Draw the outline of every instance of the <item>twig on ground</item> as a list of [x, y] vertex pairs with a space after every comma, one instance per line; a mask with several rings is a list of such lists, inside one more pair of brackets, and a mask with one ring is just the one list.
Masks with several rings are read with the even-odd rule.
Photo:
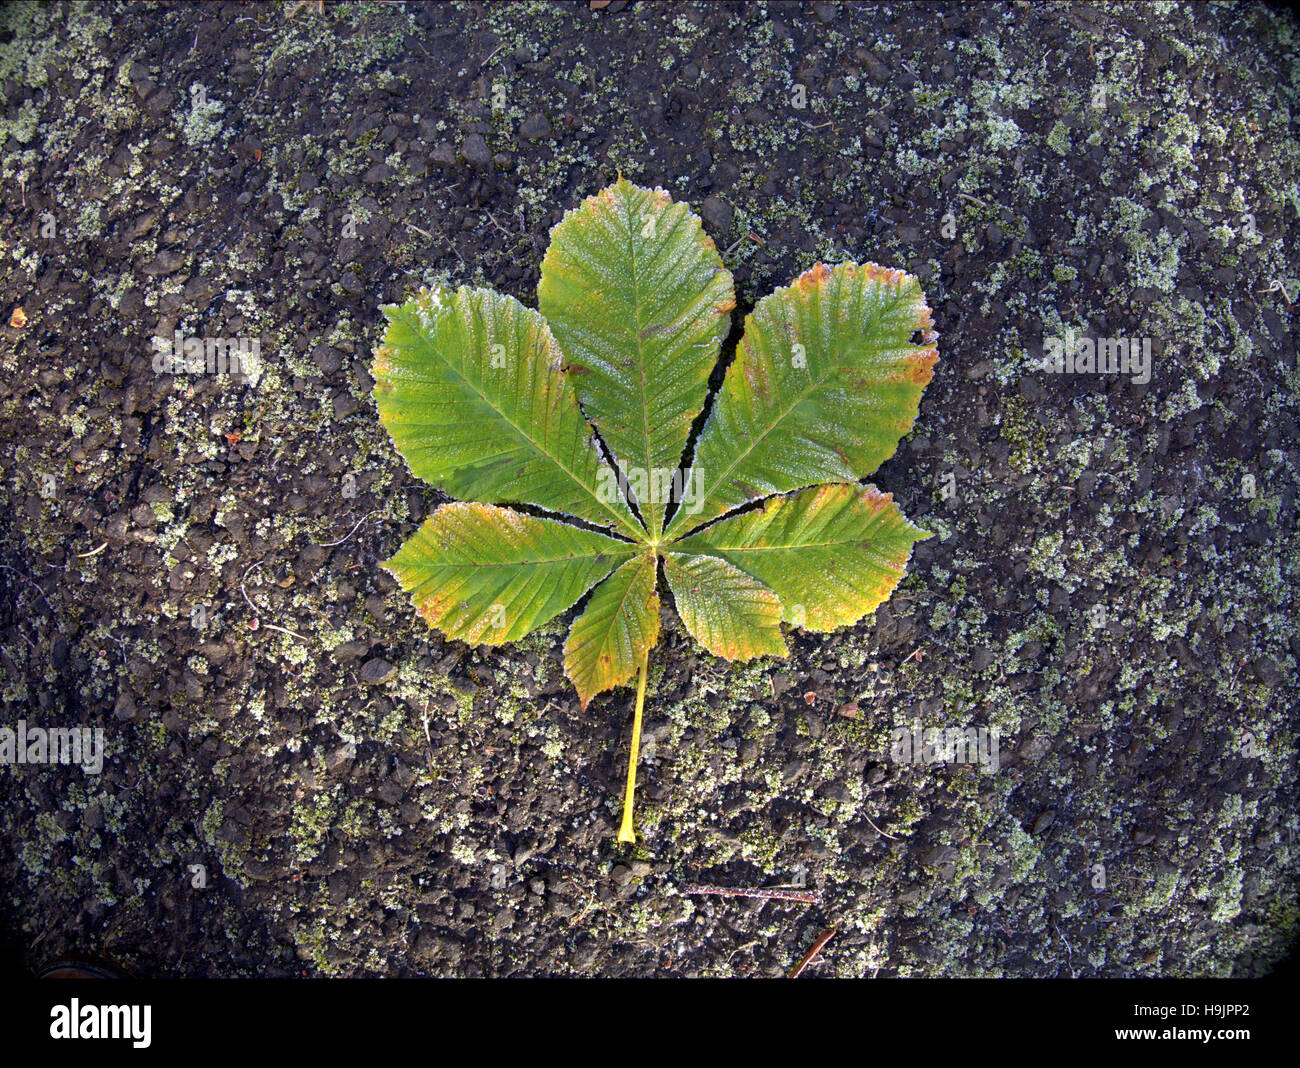
[[335, 547], [344, 543], [370, 518], [376, 514], [377, 510], [373, 510], [362, 518], [345, 537], [337, 541], [329, 543], [322, 543], [320, 547]]
[[245, 588], [245, 582], [250, 572], [262, 565], [263, 561], [259, 560], [249, 567], [241, 578], [240, 590], [244, 599], [255, 614], [253, 622], [257, 625], [251, 629], [265, 629], [272, 630], [290, 635], [302, 641], [310, 641], [311, 639], [294, 631], [272, 624], [268, 624], [260, 622], [260, 611], [247, 594]]
[[487, 216], [497, 231], [508, 237], [513, 237], [513, 233], [500, 224], [500, 223], [491, 212], [486, 212]]
[[429, 729], [429, 721], [430, 715], [429, 702], [427, 698], [424, 707], [422, 719], [423, 731], [426, 741], [426, 763], [431, 775], [434, 769], [431, 736]]
[[0, 569], [8, 571], [20, 577], [32, 587], [41, 597], [50, 613], [55, 613], [55, 609], [41, 587], [28, 575], [8, 565], [0, 564]]
[[804, 956], [788, 974], [787, 978], [797, 978], [814, 959], [825, 945], [832, 939], [837, 930], [837, 926], [833, 926], [822, 931]]
[[1292, 307], [1292, 302], [1284, 283], [1279, 279], [1273, 279], [1269, 288], [1255, 292], [1265, 294], [1275, 292], [1280, 292], [1288, 307]]
[[892, 840], [899, 840], [897, 837], [889, 834], [878, 827], [871, 818], [864, 813], [864, 817], [871, 826], [881, 835]]
[[816, 904], [820, 903], [818, 892], [778, 888], [731, 888], [696, 885], [690, 885], [681, 888], [679, 892], [684, 895], [706, 895], [753, 898], [769, 900], [785, 900]]

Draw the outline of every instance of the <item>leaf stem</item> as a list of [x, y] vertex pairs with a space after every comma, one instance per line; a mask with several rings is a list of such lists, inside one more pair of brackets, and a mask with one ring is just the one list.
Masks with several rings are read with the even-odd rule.
[[633, 815], [635, 788], [646, 683], [649, 649], [641, 655], [639, 670], [638, 686], [624, 803], [622, 822], [617, 840], [622, 843], [635, 843], [636, 839], [633, 827]]

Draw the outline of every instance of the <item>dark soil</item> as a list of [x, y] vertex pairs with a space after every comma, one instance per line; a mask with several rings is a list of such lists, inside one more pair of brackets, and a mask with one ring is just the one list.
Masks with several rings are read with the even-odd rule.
[[[1297, 400], [1299, 26], [1271, 6], [782, 4], [214, 5], [9, 4], [0, 30], [3, 334], [0, 382], [0, 724], [103, 727], [109, 752], [99, 776], [76, 767], [0, 766], [0, 926], [31, 968], [64, 953], [101, 956], [143, 975], [768, 975], [790, 968], [827, 925], [840, 925], [810, 975], [1260, 975], [1283, 956], [1297, 929]], [[582, 712], [559, 663], [570, 612], [520, 644], [472, 649], [429, 632], [379, 565], [442, 498], [412, 477], [377, 420], [366, 365], [383, 328], [378, 306], [435, 280], [492, 285], [531, 304], [551, 225], [619, 173], [692, 204], [735, 275], [742, 307], [820, 261], [869, 260], [917, 273], [935, 310], [941, 358], [914, 431], [873, 480], [929, 531], [894, 599], [859, 626], [829, 636], [793, 633], [790, 659], [731, 665], [702, 654], [666, 606], [651, 678], [636, 850], [614, 842], [631, 720], [631, 691], [620, 688]], [[915, 723], [1001, 728], [1000, 769], [891, 762], [890, 730]], [[1045, 373], [1043, 343], [1063, 332], [1152, 340], [1152, 377]], [[156, 374], [154, 337], [258, 338], [261, 375]], [[819, 892], [820, 904], [682, 895], [682, 887], [794, 885]]]

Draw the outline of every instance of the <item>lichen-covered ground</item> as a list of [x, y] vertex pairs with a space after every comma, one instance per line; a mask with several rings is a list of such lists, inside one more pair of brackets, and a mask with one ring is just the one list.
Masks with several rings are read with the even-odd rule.
[[[109, 754], [98, 777], [75, 767], [0, 766], [0, 927], [29, 967], [66, 953], [101, 956], [138, 975], [767, 975], [788, 970], [825, 926], [839, 927], [809, 971], [836, 976], [1257, 975], [1275, 965], [1297, 933], [1298, 488], [1296, 327], [1300, 26], [1267, 5], [619, 4], [89, 5], [17, 3], [5, 7], [0, 35], [0, 330], [0, 724], [103, 727]], [[735, 275], [742, 308], [819, 260], [867, 259], [918, 273], [935, 310], [941, 358], [914, 430], [874, 480], [930, 531], [894, 599], [859, 626], [830, 636], [793, 633], [791, 658], [732, 665], [702, 655], [666, 606], [647, 699], [654, 763], [643, 765], [637, 848], [613, 841], [630, 729], [630, 690], [599, 698], [584, 715], [559, 663], [569, 613], [515, 647], [473, 649], [429, 633], [379, 566], [441, 498], [412, 478], [377, 421], [366, 367], [383, 325], [377, 306], [437, 280], [489, 284], [531, 303], [551, 225], [619, 173], [692, 204]], [[896, 764], [888, 756], [892, 728], [913, 725], [1000, 727], [1000, 768]], [[1151, 377], [1044, 372], [1044, 343], [1064, 334], [1151, 340]], [[257, 338], [260, 375], [155, 374], [154, 337]], [[820, 904], [682, 895], [684, 885], [775, 886], [805, 882]]]

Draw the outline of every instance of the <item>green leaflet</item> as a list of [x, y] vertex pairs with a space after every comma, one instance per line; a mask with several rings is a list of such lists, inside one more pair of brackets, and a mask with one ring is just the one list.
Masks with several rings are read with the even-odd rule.
[[659, 599], [656, 592], [657, 560], [653, 553], [643, 553], [625, 564], [597, 589], [581, 616], [574, 623], [565, 647], [565, 671], [574, 684], [584, 708], [596, 694], [628, 681], [649, 649], [657, 642], [659, 631]]
[[823, 484], [787, 497], [770, 497], [761, 508], [728, 518], [674, 544], [679, 551], [716, 555], [772, 588], [783, 606], [783, 619], [795, 626], [814, 631], [827, 631], [856, 622], [887, 599], [903, 576], [913, 543], [930, 535], [907, 522], [888, 494], [881, 494], [874, 486]]
[[616, 481], [591, 444], [591, 430], [582, 416], [572, 384], [562, 372], [562, 354], [543, 318], [511, 298], [488, 290], [463, 288], [453, 291], [441, 288], [423, 291], [401, 305], [382, 308], [390, 323], [382, 346], [376, 350], [372, 370], [380, 419], [416, 475], [458, 498], [533, 504], [636, 535], [640, 528], [619, 495], [609, 490]]
[[539, 307], [564, 351], [584, 410], [594, 422], [629, 481], [653, 538], [661, 532], [671, 478], [679, 466], [692, 424], [704, 405], [707, 381], [717, 361], [735, 303], [732, 278], [696, 217], [661, 190], [643, 190], [622, 179], [567, 214], [552, 232], [552, 242], [543, 261], [538, 292]]
[[449, 637], [480, 644], [499, 644], [521, 638], [568, 607], [634, 552], [633, 545], [551, 520], [524, 515], [509, 509], [475, 503], [455, 503], [440, 506], [398, 553], [383, 564], [411, 596], [418, 613]]
[[665, 555], [665, 574], [684, 624], [695, 639], [711, 653], [729, 660], [748, 659], [761, 655], [786, 655], [787, 649], [780, 631], [781, 603], [772, 589], [719, 557], [670, 552]]
[[678, 511], [667, 529], [671, 538], [749, 501], [823, 482], [853, 482], [866, 477], [893, 454], [902, 435], [910, 429], [937, 356], [931, 314], [915, 277], [872, 265], [841, 264], [831, 270], [819, 263], [790, 285], [761, 300], [745, 321], [745, 332], [694, 452], [696, 512]]

